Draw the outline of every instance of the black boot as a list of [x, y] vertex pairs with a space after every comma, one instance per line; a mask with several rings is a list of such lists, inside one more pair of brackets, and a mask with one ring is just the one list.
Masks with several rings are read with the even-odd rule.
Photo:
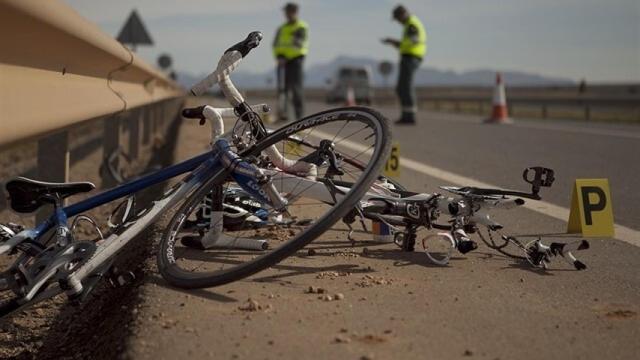
[[411, 112], [403, 112], [401, 118], [395, 122], [395, 124], [400, 125], [414, 125], [415, 123], [415, 113]]

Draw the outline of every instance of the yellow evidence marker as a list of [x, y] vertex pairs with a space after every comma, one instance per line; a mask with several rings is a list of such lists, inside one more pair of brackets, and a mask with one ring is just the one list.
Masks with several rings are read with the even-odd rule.
[[612, 205], [608, 179], [576, 179], [572, 194], [571, 207], [567, 230], [568, 233], [579, 233], [586, 237], [614, 237], [614, 225]]
[[389, 158], [386, 163], [384, 168], [383, 175], [387, 177], [394, 177], [396, 178], [400, 176], [400, 151], [398, 143], [393, 143], [391, 149]]

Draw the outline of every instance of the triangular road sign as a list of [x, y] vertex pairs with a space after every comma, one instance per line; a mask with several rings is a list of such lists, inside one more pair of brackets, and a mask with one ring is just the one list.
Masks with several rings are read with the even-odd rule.
[[135, 50], [136, 45], [153, 45], [153, 42], [142, 21], [135, 8], [131, 13], [125, 24], [121, 30], [117, 38], [118, 41], [124, 44], [131, 44]]

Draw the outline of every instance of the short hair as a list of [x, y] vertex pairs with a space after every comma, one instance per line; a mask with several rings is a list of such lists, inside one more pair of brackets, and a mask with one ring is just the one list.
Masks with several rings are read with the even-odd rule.
[[291, 12], [298, 12], [299, 7], [298, 4], [291, 2], [287, 3], [286, 4], [283, 8], [284, 11]]
[[393, 16], [395, 17], [399, 17], [400, 15], [407, 14], [408, 12], [407, 8], [402, 5], [397, 5], [393, 10]]

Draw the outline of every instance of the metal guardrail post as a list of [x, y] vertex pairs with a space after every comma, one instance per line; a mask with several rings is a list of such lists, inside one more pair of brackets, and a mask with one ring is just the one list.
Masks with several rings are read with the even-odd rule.
[[137, 159], [139, 154], [140, 126], [141, 115], [143, 114], [143, 109], [137, 109], [139, 110], [130, 111], [128, 116], [129, 134], [129, 143], [128, 154], [131, 160]]
[[[37, 148], [37, 179], [42, 181], [57, 182], [67, 182], [69, 179], [69, 140], [67, 131], [61, 131], [38, 140]], [[36, 221], [40, 222], [46, 219], [51, 213], [51, 206], [47, 205], [39, 209], [36, 215]]]
[[[153, 128], [153, 136], [154, 138], [158, 138], [162, 136], [164, 130], [162, 125], [163, 121], [163, 116], [162, 114], [159, 116], [155, 116], [152, 118]], [[164, 101], [161, 106], [163, 109], [165, 105]]]
[[[112, 117], [108, 117], [103, 120], [103, 166], [108, 166], [108, 162], [111, 160], [112, 165], [117, 168], [119, 165], [119, 155], [112, 159], [109, 158], [113, 153], [117, 152], [120, 146], [120, 127], [121, 119], [119, 115]], [[118, 185], [117, 181], [111, 177], [109, 172], [105, 167], [101, 172], [102, 178], [102, 188], [111, 188]]]
[[152, 131], [151, 127], [152, 119], [157, 111], [154, 109], [141, 109], [143, 122], [142, 143], [144, 145], [148, 145], [151, 137]]

